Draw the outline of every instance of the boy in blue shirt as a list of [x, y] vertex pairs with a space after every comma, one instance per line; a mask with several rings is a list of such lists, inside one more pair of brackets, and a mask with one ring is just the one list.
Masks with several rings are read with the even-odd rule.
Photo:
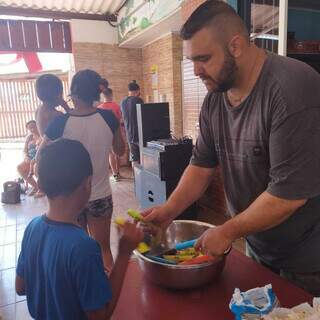
[[74, 319], [105, 320], [110, 318], [118, 299], [130, 256], [132, 251], [143, 238], [143, 232], [133, 224], [126, 222], [119, 244], [119, 253], [109, 279], [105, 273], [99, 244], [87, 235], [85, 231], [79, 226], [77, 221], [79, 214], [87, 204], [91, 190], [92, 166], [89, 153], [80, 142], [66, 139], [61, 139], [45, 147], [41, 152], [39, 162], [39, 182], [49, 201], [49, 210], [45, 215], [33, 219], [27, 227], [25, 231], [22, 243], [22, 247], [17, 266], [16, 285], [17, 294], [27, 296], [28, 309], [32, 317], [40, 320], [67, 320]]

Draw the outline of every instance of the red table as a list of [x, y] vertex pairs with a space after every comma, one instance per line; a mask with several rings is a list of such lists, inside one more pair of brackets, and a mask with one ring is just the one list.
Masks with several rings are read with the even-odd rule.
[[179, 291], [175, 291], [161, 288], [145, 280], [136, 260], [130, 262], [125, 281], [117, 307], [112, 318], [114, 320], [224, 320], [234, 319], [233, 314], [229, 310], [229, 302], [236, 286], [244, 291], [258, 286], [262, 286], [271, 283], [275, 292], [279, 299], [282, 306], [288, 307], [292, 307], [303, 302], [307, 302], [311, 303], [313, 297], [302, 289], [298, 288], [237, 251], [233, 250], [228, 256], [225, 268], [220, 278], [208, 286], [200, 289]]

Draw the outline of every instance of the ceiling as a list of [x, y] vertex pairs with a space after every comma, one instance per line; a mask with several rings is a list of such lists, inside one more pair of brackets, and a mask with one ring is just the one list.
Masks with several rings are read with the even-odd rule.
[[66, 18], [70, 17], [71, 18], [90, 18], [94, 20], [101, 20], [107, 16], [105, 15], [111, 16], [119, 10], [125, 1], [123, 0], [0, 0], [0, 15], [21, 15], [30, 16], [32, 13], [39, 17], [43, 13], [42, 17], [47, 17], [47, 14], [56, 15], [61, 15]]

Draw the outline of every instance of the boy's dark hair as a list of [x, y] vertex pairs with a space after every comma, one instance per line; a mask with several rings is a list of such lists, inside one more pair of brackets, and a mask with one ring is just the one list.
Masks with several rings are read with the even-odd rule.
[[36, 121], [34, 120], [30, 120], [26, 123], [26, 127], [27, 129], [30, 124], [35, 124], [36, 126]]
[[128, 89], [130, 91], [136, 91], [140, 90], [140, 86], [137, 84], [136, 80], [133, 80], [130, 84], [129, 82]]
[[[244, 36], [249, 37], [248, 31], [242, 19], [232, 7], [226, 3], [222, 1], [216, 0], [207, 0], [198, 7], [191, 15], [182, 27], [180, 31], [180, 35], [183, 40], [187, 40], [191, 39], [194, 35], [196, 33], [202, 29], [211, 25], [216, 21], [217, 21], [217, 27], [218, 27], [222, 34], [230, 27], [235, 28], [239, 32], [241, 32]], [[218, 17], [221, 21], [218, 21]]]
[[76, 73], [72, 80], [71, 87], [71, 95], [75, 95], [85, 102], [91, 105], [95, 101], [99, 101], [100, 99], [101, 88], [100, 87], [102, 79], [98, 73], [94, 71], [89, 69], [85, 69], [80, 71]]
[[107, 96], [109, 97], [113, 95], [113, 90], [110, 88], [106, 88], [103, 93]]
[[37, 95], [40, 100], [49, 104], [50, 104], [54, 103], [58, 96], [59, 97], [63, 92], [63, 87], [62, 82], [56, 75], [50, 74], [45, 74], [36, 79], [36, 91]]
[[85, 178], [92, 176], [93, 170], [89, 153], [81, 143], [75, 140], [61, 139], [45, 147], [41, 150], [38, 168], [39, 180], [39, 184], [46, 195], [51, 199], [60, 196], [69, 196], [79, 187]]

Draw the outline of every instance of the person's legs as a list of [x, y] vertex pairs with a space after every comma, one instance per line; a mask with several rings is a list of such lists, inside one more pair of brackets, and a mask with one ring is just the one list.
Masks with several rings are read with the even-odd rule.
[[120, 178], [119, 167], [119, 158], [114, 152], [110, 152], [109, 157], [109, 163], [112, 171], [113, 177], [114, 177], [116, 181]]
[[140, 163], [140, 154], [139, 145], [135, 143], [131, 143], [129, 144], [130, 154], [130, 161], [134, 163]]
[[135, 143], [130, 143], [129, 145], [130, 155], [130, 159], [132, 167], [133, 169], [136, 165], [140, 164], [140, 154], [139, 145]]
[[[33, 166], [33, 171], [34, 175], [38, 178], [38, 172], [37, 168], [38, 170], [37, 164], [35, 160], [34, 159], [31, 165]], [[43, 190], [42, 192], [38, 186], [38, 189], [36, 193], [34, 195], [35, 198], [40, 198], [45, 196], [45, 193], [44, 195]]]
[[111, 220], [113, 208], [112, 196], [106, 198], [93, 201], [88, 204], [86, 214], [88, 229], [90, 236], [96, 240], [100, 244], [101, 248], [104, 265], [107, 271], [111, 271], [113, 264], [113, 258], [110, 246], [110, 234]]
[[31, 195], [37, 192], [38, 188], [38, 187], [37, 183], [33, 177], [29, 175], [31, 167], [31, 162], [24, 161], [18, 165], [17, 168], [18, 171], [21, 176], [27, 183], [31, 185], [33, 189], [32, 189], [31, 193], [28, 194]]

